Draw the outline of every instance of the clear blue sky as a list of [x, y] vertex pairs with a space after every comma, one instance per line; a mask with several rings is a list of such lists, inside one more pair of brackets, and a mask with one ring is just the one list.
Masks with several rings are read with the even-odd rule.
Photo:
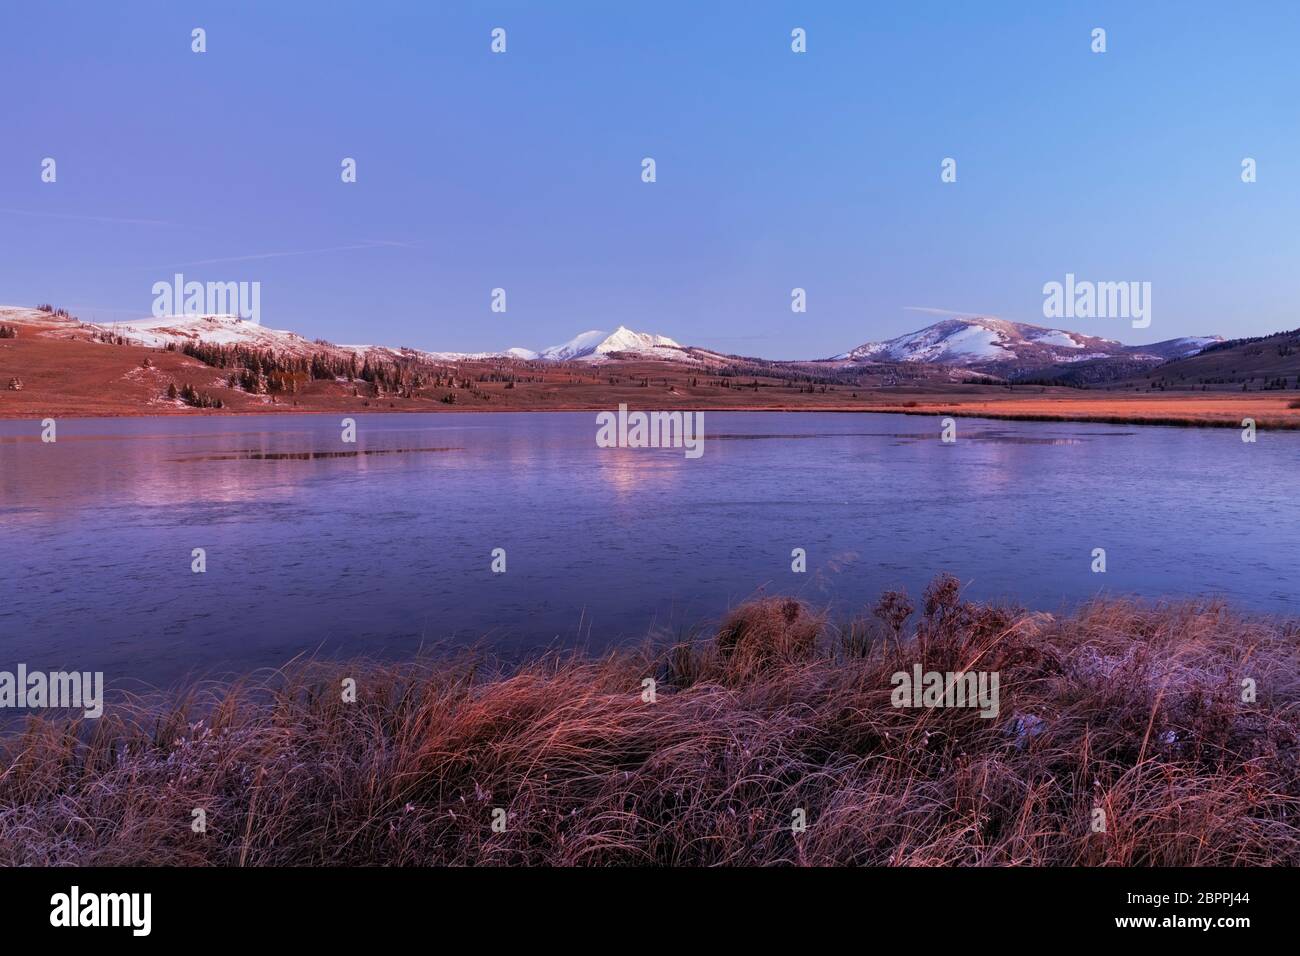
[[[340, 341], [465, 350], [556, 344], [585, 329], [625, 325], [736, 353], [817, 358], [926, 325], [938, 317], [915, 308], [981, 313], [1042, 324], [1042, 283], [1063, 278], [1152, 281], [1152, 326], [1139, 332], [1120, 319], [1072, 320], [1074, 329], [1137, 343], [1190, 334], [1252, 335], [1300, 325], [1295, 304], [1300, 287], [1300, 3], [907, 2], [527, 3], [51, 2], [6, 4], [0, 49], [4, 149], [0, 150], [0, 303], [50, 301], [104, 322], [149, 314], [152, 284], [182, 270], [188, 279], [262, 282], [262, 323]], [[359, 183], [340, 183], [342, 157], [357, 158]], [[489, 312], [492, 287], [507, 288], [508, 313]], [[790, 29], [808, 30], [808, 54], [790, 52]], [[1108, 53], [1089, 52], [1092, 27], [1108, 30]], [[958, 159], [958, 183], [940, 183], [940, 160]], [[808, 313], [789, 311], [793, 286], [808, 289]], [[657, 159], [658, 183], [640, 182], [641, 157]], [[507, 29], [508, 53], [491, 55], [489, 32]], [[190, 52], [192, 27], [207, 29], [208, 53]], [[1258, 183], [1239, 181], [1244, 156], [1258, 160]], [[40, 161], [57, 159], [58, 183], [40, 183]]]

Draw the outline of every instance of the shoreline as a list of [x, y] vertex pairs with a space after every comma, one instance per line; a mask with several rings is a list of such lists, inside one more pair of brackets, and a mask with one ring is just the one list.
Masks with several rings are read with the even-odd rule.
[[[981, 403], [978, 409], [934, 402], [866, 406], [855, 405], [797, 406], [770, 405], [742, 406], [645, 404], [645, 408], [669, 411], [717, 413], [770, 413], [896, 414], [924, 417], [948, 416], [960, 419], [986, 419], [994, 421], [1014, 421], [1203, 428], [1243, 428], [1240, 418], [1198, 416], [1193, 408], [1183, 414], [1132, 414], [1073, 411], [1054, 412], [1037, 410], [1039, 406], [1068, 401], [1038, 398], [1004, 399], [996, 403]], [[100, 420], [123, 419], [174, 419], [191, 417], [254, 418], [265, 415], [319, 416], [423, 414], [427, 415], [466, 414], [596, 413], [611, 410], [609, 405], [595, 404], [564, 407], [431, 407], [349, 408], [329, 409], [276, 406], [238, 410], [182, 409], [163, 412], [38, 412], [26, 415], [10, 414], [0, 409], [0, 421], [38, 421], [42, 418]], [[1300, 414], [1279, 418], [1256, 418], [1258, 430], [1300, 430]], [[1014, 404], [1019, 401], [1033, 405], [1035, 410], [992, 410], [991, 404]], [[1111, 400], [1112, 405], [1148, 400], [1142, 399]]]
[[[100, 720], [34, 716], [23, 730], [0, 734], [0, 865], [545, 865], [1192, 866], [1300, 865], [1300, 631], [1282, 618], [1237, 616], [1219, 602], [1155, 604], [1103, 599], [1061, 616], [961, 601], [955, 580], [941, 575], [916, 603], [897, 591], [837, 626], [794, 599], [769, 597], [735, 607], [708, 637], [605, 654], [551, 653], [518, 665], [495, 665], [477, 655], [396, 664], [317, 662], [109, 706]], [[896, 692], [899, 676], [917, 671], [981, 674], [981, 703], [922, 704]]]

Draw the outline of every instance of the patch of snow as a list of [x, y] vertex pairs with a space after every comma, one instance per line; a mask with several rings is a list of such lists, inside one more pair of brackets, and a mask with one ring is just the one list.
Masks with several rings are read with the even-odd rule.
[[562, 361], [593, 353], [597, 345], [606, 338], [606, 332], [599, 330], [591, 330], [580, 334], [564, 344], [550, 347], [541, 350], [540, 355], [543, 359]]
[[12, 306], [0, 306], [0, 324], [15, 325], [23, 325], [28, 324], [52, 326], [76, 326], [80, 324], [75, 318], [68, 316], [58, 316], [38, 309]]
[[[1083, 354], [1075, 355], [1055, 356], [1057, 362], [1064, 364], [1081, 362], [1093, 359], [1112, 357], [1111, 353], [1099, 352], [1090, 352]], [[1142, 356], [1128, 356], [1140, 358]]]
[[439, 363], [451, 363], [513, 357], [504, 352], [462, 352], [428, 351], [416, 349], [368, 345], [339, 345], [337, 348], [355, 353], [360, 360], [369, 355], [377, 355], [384, 358], [398, 359], [404, 357]]
[[170, 376], [155, 366], [136, 366], [126, 371], [121, 377], [124, 380], [138, 384], [146, 384], [142, 380], [147, 379], [158, 379], [169, 380]]
[[1042, 345], [1073, 349], [1081, 349], [1086, 346], [1074, 338], [1073, 334], [1065, 331], [1052, 329], [1034, 337], [1032, 341]]
[[1173, 340], [1181, 347], [1180, 356], [1187, 357], [1198, 353], [1208, 346], [1225, 340], [1220, 336], [1194, 336], [1190, 337], [1183, 337]]

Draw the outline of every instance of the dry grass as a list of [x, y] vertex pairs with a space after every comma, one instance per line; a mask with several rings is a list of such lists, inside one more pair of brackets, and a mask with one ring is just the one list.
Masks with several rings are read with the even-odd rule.
[[1088, 392], [1037, 394], [1015, 392], [957, 399], [946, 396], [932, 396], [918, 402], [888, 403], [878, 394], [871, 394], [862, 410], [929, 416], [946, 416], [1046, 422], [1088, 422], [1129, 425], [1241, 428], [1244, 417], [1253, 418], [1260, 429], [1300, 430], [1300, 401], [1289, 401], [1279, 392], [1197, 392], [1125, 393], [1097, 390]]
[[[886, 595], [873, 616], [834, 628], [794, 601], [768, 600], [736, 609], [712, 641], [630, 652], [598, 660], [551, 657], [503, 674], [466, 659], [395, 666], [311, 664], [266, 681], [110, 709], [100, 721], [35, 720], [0, 742], [0, 864], [576, 864], [1227, 865], [1300, 863], [1300, 639], [1289, 624], [1234, 618], [1222, 606], [1094, 604], [1065, 619], [963, 603], [949, 578], [931, 586], [919, 617], [902, 595]], [[985, 669], [1001, 674], [1001, 713], [989, 720], [972, 710], [893, 708], [889, 677], [919, 661], [926, 670]], [[343, 676], [358, 678], [358, 702], [341, 702]], [[1243, 677], [1257, 681], [1258, 701], [1241, 702]], [[1091, 832], [1093, 807], [1106, 810], [1107, 832]], [[207, 833], [190, 829], [195, 807], [207, 810]], [[508, 811], [505, 833], [491, 829], [494, 807]], [[657, 679], [657, 701], [641, 700], [645, 677]], [[808, 831], [792, 833], [794, 810], [806, 811]]]

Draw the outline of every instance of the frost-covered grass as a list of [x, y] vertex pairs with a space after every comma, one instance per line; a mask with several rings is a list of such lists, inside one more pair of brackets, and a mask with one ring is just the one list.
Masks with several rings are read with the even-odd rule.
[[[549, 656], [522, 667], [498, 668], [473, 657], [396, 665], [312, 663], [266, 678], [111, 708], [99, 721], [35, 720], [0, 740], [0, 864], [556, 864], [1191, 865], [1300, 864], [1300, 638], [1289, 623], [1236, 617], [1219, 604], [1096, 603], [1063, 618], [962, 602], [950, 578], [930, 587], [919, 615], [901, 595], [887, 594], [873, 614], [836, 627], [794, 600], [768, 599], [738, 607], [713, 636], [672, 647], [648, 647], [598, 659]], [[1000, 674], [1000, 713], [988, 720], [973, 710], [894, 708], [889, 676], [918, 662], [927, 670], [995, 669]], [[341, 700], [344, 677], [357, 680], [356, 703]], [[1257, 701], [1242, 702], [1242, 679], [1255, 681]], [[195, 807], [206, 812], [206, 833], [192, 831]], [[643, 701], [645, 678], [656, 680], [655, 702]], [[506, 811], [503, 833], [491, 827], [497, 809]], [[1105, 812], [1105, 832], [1092, 830], [1097, 808]], [[808, 829], [791, 830], [800, 809]]]

